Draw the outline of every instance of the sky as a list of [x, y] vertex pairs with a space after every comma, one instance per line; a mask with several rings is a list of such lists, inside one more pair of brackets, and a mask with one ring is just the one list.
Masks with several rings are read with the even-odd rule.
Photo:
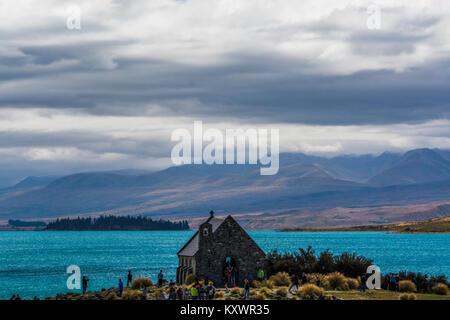
[[280, 151], [326, 155], [380, 153], [384, 151], [401, 152], [422, 147], [450, 149], [450, 3], [446, 1], [402, 1], [192, 0], [117, 0], [75, 1], [48, 0], [32, 1], [18, 0], [12, 1], [0, 0], [0, 186], [11, 184], [27, 176], [61, 175], [77, 172], [124, 169], [128, 168], [154, 170], [170, 166], [171, 132], [179, 128], [193, 129], [193, 121], [202, 121], [204, 126], [224, 130], [228, 128], [278, 128], [280, 132]]

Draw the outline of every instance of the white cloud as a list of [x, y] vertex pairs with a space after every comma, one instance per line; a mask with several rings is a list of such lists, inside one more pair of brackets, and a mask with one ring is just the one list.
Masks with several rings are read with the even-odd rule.
[[[248, 51], [281, 54], [310, 64], [310, 72], [346, 74], [364, 70], [392, 69], [399, 72], [448, 55], [450, 49], [448, 40], [450, 22], [446, 18], [450, 8], [448, 1], [407, 1], [395, 0], [374, 2], [381, 8], [382, 29], [375, 31], [367, 30], [367, 8], [374, 1], [323, 1], [269, 0], [265, 1], [205, 0], [176, 1], [172, 0], [135, 1], [131, 2], [107, 0], [89, 1], [76, 1], [81, 9], [82, 27], [81, 31], [67, 30], [65, 23], [68, 15], [66, 9], [74, 2], [49, 0], [39, 1], [16, 0], [13, 4], [3, 4], [0, 28], [20, 33], [20, 37], [0, 40], [3, 45], [13, 46], [10, 53], [15, 51], [19, 46], [69, 44], [74, 45], [91, 42], [124, 41], [122, 45], [100, 48], [99, 56], [108, 57], [105, 68], [114, 68], [118, 66], [110, 59], [119, 58], [149, 58], [162, 59], [197, 65], [211, 64], [226, 59], [228, 53]], [[404, 47], [412, 50], [392, 55], [392, 49], [396, 38], [404, 42]], [[377, 54], [364, 53], [357, 47], [369, 45]]]
[[[363, 1], [279, 0], [151, 0], [82, 0], [76, 1], [44, 0], [0, 1], [0, 139], [0, 152], [12, 164], [15, 158], [25, 162], [78, 162], [69, 170], [127, 167], [162, 167], [169, 164], [171, 130], [182, 127], [190, 128], [194, 120], [203, 120], [205, 125], [217, 128], [280, 128], [280, 151], [326, 154], [349, 153], [378, 153], [386, 150], [403, 151], [418, 147], [450, 148], [448, 93], [448, 58], [450, 54], [450, 2], [437, 0], [410, 1], [396, 0]], [[366, 8], [374, 2], [381, 8], [381, 30], [368, 30]], [[67, 6], [80, 5], [82, 24], [81, 30], [66, 29]]]

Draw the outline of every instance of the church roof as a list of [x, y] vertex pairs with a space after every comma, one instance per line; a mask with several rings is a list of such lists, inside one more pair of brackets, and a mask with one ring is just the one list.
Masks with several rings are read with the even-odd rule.
[[[194, 256], [197, 252], [199, 248], [198, 246], [199, 244], [199, 231], [197, 231], [185, 245], [179, 250], [177, 254], [183, 256]], [[217, 218], [213, 216], [211, 216], [203, 223], [207, 222], [211, 224], [212, 228], [212, 232], [214, 233], [224, 220], [222, 219]]]

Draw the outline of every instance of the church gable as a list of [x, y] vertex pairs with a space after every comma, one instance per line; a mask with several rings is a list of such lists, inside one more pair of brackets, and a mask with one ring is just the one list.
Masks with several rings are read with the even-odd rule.
[[255, 250], [260, 254], [265, 254], [248, 234], [237, 222], [230, 214], [217, 229], [214, 233], [214, 238], [217, 243], [221, 243], [229, 247], [229, 248], [234, 247], [245, 250], [248, 248]]
[[[199, 229], [178, 253], [179, 257], [179, 266], [177, 270], [177, 281], [182, 282], [189, 273], [195, 274], [202, 279], [208, 279], [212, 281], [217, 285], [223, 285], [225, 280], [224, 272], [227, 264], [231, 263], [235, 269], [237, 274], [237, 282], [241, 282], [246, 278], [250, 280], [254, 279], [258, 270], [264, 267], [265, 254], [254, 241], [232, 216], [229, 216], [223, 220], [214, 217], [214, 213], [212, 211], [209, 219], [200, 225]], [[186, 265], [187, 260], [190, 264]]]

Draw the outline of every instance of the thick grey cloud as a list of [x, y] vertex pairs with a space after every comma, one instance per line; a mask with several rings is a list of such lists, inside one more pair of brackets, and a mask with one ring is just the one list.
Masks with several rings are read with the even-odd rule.
[[[82, 23], [82, 30], [66, 29], [67, 7], [73, 2], [46, 0], [32, 5], [20, 0], [0, 5], [0, 112], [4, 119], [0, 119], [0, 164], [15, 177], [34, 173], [68, 172], [126, 167], [155, 168], [166, 163], [171, 145], [169, 132], [172, 128], [190, 126], [194, 119], [222, 127], [274, 125], [286, 130], [284, 151], [380, 152], [385, 150], [403, 150], [415, 147], [445, 147], [449, 146], [447, 125], [450, 118], [450, 46], [449, 4], [443, 0], [430, 3], [395, 1], [380, 1], [381, 27], [378, 31], [366, 27], [368, 2], [304, 1], [287, 0], [283, 1], [192, 0], [188, 1], [161, 0], [149, 1], [79, 1]], [[310, 132], [296, 139], [292, 133], [301, 134], [306, 130]], [[418, 128], [427, 131], [421, 137], [417, 133]]]
[[[134, 15], [138, 15], [137, 19], [158, 17], [158, 12], [145, 11], [146, 6], [142, 4], [143, 12], [137, 12], [135, 7], [124, 3], [106, 1], [110, 6], [103, 17], [113, 19], [118, 25], [102, 23], [101, 17], [88, 16], [81, 32], [69, 31], [52, 19], [35, 29], [19, 28], [5, 31], [2, 43], [16, 49], [21, 54], [0, 56], [0, 75], [3, 85], [0, 89], [0, 107], [82, 108], [89, 113], [135, 115], [142, 111], [143, 105], [156, 104], [163, 106], [160, 115], [186, 114], [202, 117], [244, 118], [248, 120], [340, 125], [415, 122], [448, 117], [450, 92], [448, 88], [449, 76], [449, 59], [427, 51], [428, 57], [397, 70], [395, 65], [420, 54], [420, 46], [432, 48], [433, 42], [439, 39], [445, 15], [436, 13], [425, 14], [413, 5], [402, 9], [394, 6], [385, 9], [386, 27], [376, 31], [365, 29], [365, 6], [332, 10], [327, 17], [309, 22], [291, 22], [281, 16], [271, 25], [265, 25], [267, 16], [248, 22], [249, 34], [266, 41], [255, 48], [225, 38], [229, 36], [222, 15], [218, 15], [216, 28], [225, 33], [224, 40], [231, 42], [230, 48], [220, 50], [220, 39], [209, 42], [207, 29], [203, 34], [182, 37], [177, 43], [176, 23], [171, 21], [169, 30], [163, 25], [158, 26], [165, 35], [149, 29], [149, 35], [133, 36], [133, 29], [141, 26], [131, 24]], [[345, 50], [335, 52], [337, 56], [347, 53], [348, 58], [337, 58], [336, 64], [348, 65], [342, 73], [341, 67], [326, 69], [335, 59], [330, 57], [321, 62], [302, 52], [305, 48], [319, 46], [322, 54], [332, 47], [346, 46]], [[230, 2], [231, 7], [222, 7], [217, 9], [234, 12], [226, 17], [245, 27], [244, 14], [248, 8]], [[172, 3], [173, 9], [186, 10], [183, 19], [198, 6], [209, 7], [202, 0], [184, 3]], [[298, 55], [272, 47], [284, 42], [295, 47], [299, 44], [295, 36], [308, 36], [312, 38], [301, 42]], [[154, 52], [154, 46], [169, 44], [169, 55]], [[171, 53], [182, 54], [184, 49], [186, 56], [191, 55], [197, 63], [183, 61]], [[202, 63], [202, 55], [217, 57], [212, 63]], [[186, 27], [181, 21], [179, 26], [197, 30], [205, 21]], [[352, 55], [362, 65], [352, 72]], [[138, 47], [137, 54], [126, 54], [127, 48]], [[170, 11], [157, 6], [162, 17]], [[324, 2], [323, 11], [329, 10]], [[33, 40], [33, 32], [39, 40]], [[364, 68], [364, 59], [369, 62]], [[160, 5], [171, 5], [169, 1]], [[211, 18], [204, 20], [214, 23]]]

